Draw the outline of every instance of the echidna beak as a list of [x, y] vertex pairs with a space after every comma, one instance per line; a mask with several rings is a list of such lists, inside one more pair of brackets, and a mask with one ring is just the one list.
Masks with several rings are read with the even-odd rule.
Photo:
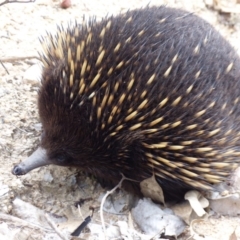
[[22, 162], [15, 166], [14, 167], [12, 171], [12, 174], [17, 175], [23, 175], [36, 168], [50, 164], [50, 162], [47, 156], [46, 150], [40, 147], [35, 151], [26, 159]]

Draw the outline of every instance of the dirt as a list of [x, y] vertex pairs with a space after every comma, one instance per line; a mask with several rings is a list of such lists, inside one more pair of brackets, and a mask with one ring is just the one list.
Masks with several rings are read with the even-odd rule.
[[[56, 31], [56, 23], [65, 25], [70, 21], [76, 21], [81, 22], [83, 14], [87, 17], [94, 15], [99, 19], [107, 15], [121, 12], [147, 5], [150, 1], [132, 0], [125, 1], [93, 0], [72, 1], [72, 6], [66, 10], [59, 7], [60, 1], [37, 0], [33, 3], [13, 3], [0, 6], [0, 59], [3, 65], [0, 64], [0, 196], [0, 212], [10, 217], [14, 215], [21, 219], [20, 214], [14, 208], [12, 201], [17, 197], [39, 208], [57, 216], [67, 216], [69, 222], [80, 222], [91, 213], [89, 206], [93, 207], [99, 206], [99, 199], [105, 192], [92, 178], [79, 176], [74, 169], [63, 168], [50, 166], [41, 168], [21, 177], [16, 177], [11, 174], [11, 170], [14, 165], [29, 155], [36, 147], [39, 141], [41, 130], [37, 113], [36, 100], [39, 83], [37, 79], [35, 69], [30, 70], [31, 65], [40, 64], [37, 53], [41, 51], [39, 37], [47, 33]], [[215, 26], [221, 33], [236, 49], [240, 53], [240, 14], [238, 1], [207, 1], [175, 0], [163, 1], [151, 1], [150, 5], [160, 5], [165, 4], [194, 12]], [[213, 214], [213, 216], [194, 225], [194, 231], [199, 234], [192, 239], [222, 239], [240, 239], [240, 218]], [[17, 224], [13, 219], [4, 219], [0, 214], [0, 236], [4, 236], [8, 239], [45, 239], [47, 231], [39, 229], [33, 231], [30, 226], [24, 227], [21, 223]], [[107, 224], [113, 224], [119, 220], [128, 221], [128, 212], [118, 215], [109, 214], [105, 216]], [[81, 208], [83, 218], [79, 217], [78, 210], [73, 206], [80, 198], [94, 198]], [[192, 234], [188, 226], [179, 239], [188, 239]], [[80, 236], [84, 239], [100, 239], [86, 232]], [[95, 211], [93, 221], [100, 224], [99, 212]], [[9, 234], [3, 235], [3, 222]], [[73, 223], [70, 228], [74, 229], [77, 225]], [[59, 239], [56, 234], [50, 239]], [[12, 235], [15, 230], [16, 234]]]

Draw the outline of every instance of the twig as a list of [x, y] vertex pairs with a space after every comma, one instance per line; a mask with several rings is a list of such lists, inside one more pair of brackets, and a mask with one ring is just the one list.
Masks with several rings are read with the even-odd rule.
[[4, 65], [2, 61], [0, 59], [0, 62], [3, 67], [9, 76], [9, 73], [7, 69]]
[[83, 221], [84, 219], [84, 218], [82, 214], [80, 205], [78, 205], [78, 210], [79, 214], [82, 219]]
[[4, 2], [0, 3], [0, 7], [1, 6], [5, 4], [12, 3], [26, 3], [35, 2], [35, 0], [5, 0]]
[[19, 130], [20, 131], [25, 133], [29, 133], [28, 132], [24, 130], [19, 127], [15, 126], [17, 125], [12, 124], [12, 126], [13, 126]]
[[12, 224], [20, 224], [22, 228], [23, 227], [26, 227], [38, 229], [45, 231], [49, 231], [52, 232], [52, 229], [44, 228], [36, 224], [34, 224], [30, 222], [24, 220], [14, 216], [9, 215], [2, 213], [0, 213], [0, 219], [4, 221], [4, 222], [9, 221], [14, 223]]
[[45, 213], [45, 217], [47, 221], [52, 228], [60, 238], [64, 240], [68, 240], [68, 238], [67, 238], [60, 232], [55, 224], [50, 218], [47, 213], [46, 215]]
[[103, 232], [104, 230], [105, 239], [107, 240], [108, 238], [106, 233], [106, 229], [103, 215], [103, 207], [106, 200], [108, 196], [114, 192], [117, 188], [121, 188], [122, 183], [124, 180], [128, 180], [132, 181], [137, 182], [137, 181], [127, 178], [122, 174], [122, 179], [120, 181], [112, 190], [108, 191], [107, 192], [104, 196], [101, 202], [100, 211], [100, 216], [102, 224]]
[[40, 58], [36, 56], [28, 56], [24, 57], [16, 57], [2, 58], [0, 60], [2, 62], [12, 62], [24, 60], [29, 59], [36, 59], [40, 60]]

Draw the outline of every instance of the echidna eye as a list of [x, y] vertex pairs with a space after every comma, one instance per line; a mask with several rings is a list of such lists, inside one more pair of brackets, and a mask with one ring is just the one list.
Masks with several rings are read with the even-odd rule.
[[63, 163], [66, 159], [65, 156], [61, 155], [60, 155], [56, 157], [57, 162]]

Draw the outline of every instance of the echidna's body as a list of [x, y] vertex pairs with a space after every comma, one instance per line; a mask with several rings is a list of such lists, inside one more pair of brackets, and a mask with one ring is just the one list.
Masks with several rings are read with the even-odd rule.
[[[52, 163], [65, 166], [76, 166], [114, 184], [121, 179], [121, 173], [130, 178], [140, 181], [154, 174], [166, 194], [170, 196], [181, 190], [190, 189], [206, 190], [211, 188], [212, 184], [225, 180], [240, 161], [240, 60], [231, 46], [207, 23], [195, 15], [179, 10], [163, 7], [131, 11], [116, 17], [110, 17], [98, 22], [93, 20], [86, 24], [67, 29], [59, 29], [58, 33], [43, 44], [45, 48], [43, 59], [44, 65], [42, 84], [39, 95], [39, 112], [44, 131], [40, 149], [27, 160], [14, 168], [13, 173], [21, 175], [38, 166]], [[28, 162], [41, 158], [45, 160], [30, 167]]]

